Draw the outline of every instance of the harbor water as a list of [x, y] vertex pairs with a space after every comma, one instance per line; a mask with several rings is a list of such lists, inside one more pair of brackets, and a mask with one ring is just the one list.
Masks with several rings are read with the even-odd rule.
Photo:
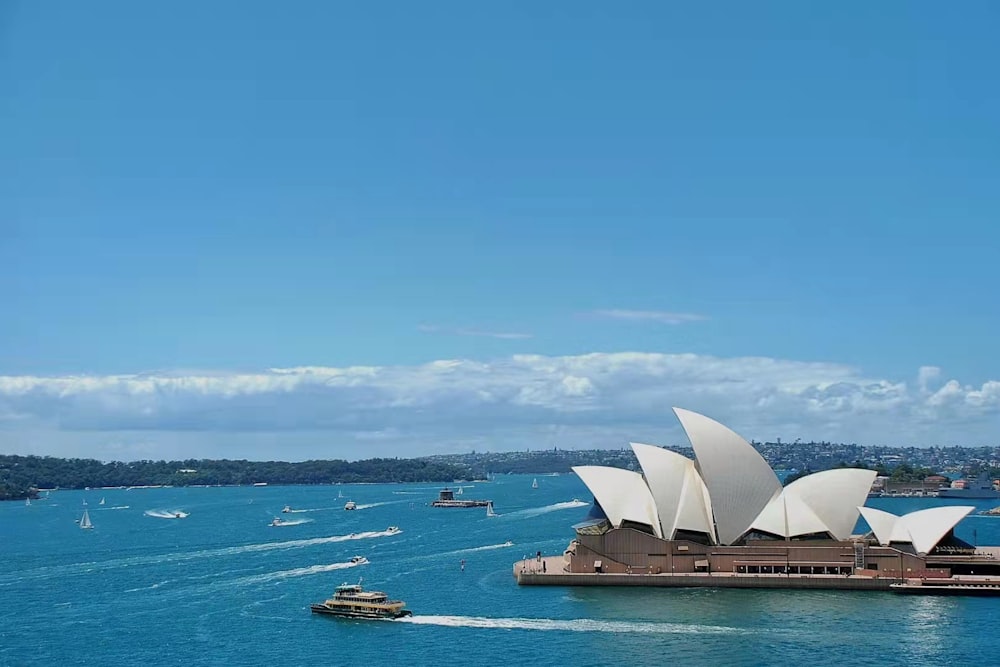
[[[491, 499], [497, 516], [489, 517], [484, 509], [431, 508], [441, 485], [422, 484], [57, 491], [32, 504], [0, 502], [0, 665], [109, 664], [186, 665], [280, 664], [374, 665], [378, 664], [569, 665], [639, 664], [736, 665], [800, 664], [919, 665], [991, 661], [1000, 651], [1000, 599], [912, 597], [873, 592], [685, 589], [518, 587], [511, 575], [513, 562], [531, 554], [560, 555], [573, 536], [571, 526], [585, 517], [590, 496], [575, 475], [500, 475], [490, 482], [463, 483], [463, 499]], [[337, 585], [361, 580], [364, 586], [406, 601], [414, 616], [396, 621], [347, 620], [310, 615], [309, 604], [327, 599]], [[969, 516], [956, 529], [962, 539], [980, 544], [1000, 544], [1000, 517]], [[974, 504], [988, 510], [993, 501], [951, 501], [929, 498], [874, 498], [867, 504], [897, 513], [943, 504]], [[81, 530], [77, 523], [86, 499], [93, 530]], [[357, 511], [343, 511], [346, 500], [356, 501]], [[369, 561], [359, 566], [350, 561], [358, 554]], [[269, 526], [276, 516], [286, 520], [281, 526]]]

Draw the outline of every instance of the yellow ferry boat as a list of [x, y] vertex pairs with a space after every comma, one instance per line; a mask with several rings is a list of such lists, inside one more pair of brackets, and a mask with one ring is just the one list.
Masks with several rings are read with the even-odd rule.
[[374, 619], [395, 619], [412, 615], [412, 611], [404, 609], [406, 602], [395, 600], [389, 600], [386, 593], [375, 591], [364, 591], [359, 580], [358, 584], [344, 584], [337, 587], [333, 597], [322, 603], [314, 603], [310, 605], [311, 611], [315, 613], [344, 617]]

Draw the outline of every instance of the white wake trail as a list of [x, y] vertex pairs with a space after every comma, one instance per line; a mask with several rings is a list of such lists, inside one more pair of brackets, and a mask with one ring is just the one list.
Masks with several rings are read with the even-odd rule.
[[363, 504], [357, 504], [355, 509], [360, 510], [367, 509], [381, 506], [401, 503], [410, 501], [403, 500], [401, 501], [386, 501], [373, 503]]
[[272, 527], [283, 527], [299, 525], [311, 522], [314, 520], [312, 519], [303, 518], [303, 519], [286, 520], [278, 524], [271, 524]]
[[370, 531], [335, 536], [252, 544], [188, 552], [178, 552], [156, 555], [69, 564], [43, 567], [30, 570], [0, 574], [0, 586], [12, 585], [24, 580], [94, 572], [134, 566], [178, 562], [199, 559], [278, 550], [302, 548], [320, 545], [385, 537], [401, 534], [403, 530], [394, 530]]
[[338, 507], [328, 507], [318, 508], [296, 509], [290, 509], [288, 513], [302, 513], [315, 512], [337, 510], [343, 510], [343, 506]]
[[584, 507], [588, 506], [590, 503], [578, 500], [557, 503], [542, 507], [525, 509], [505, 514], [505, 516], [512, 517], [533, 517], [555, 511]]
[[605, 621], [589, 619], [573, 619], [567, 620], [519, 618], [496, 618], [461, 616], [418, 615], [399, 619], [394, 622], [403, 622], [420, 625], [429, 625], [462, 628], [477, 628], [511, 630], [559, 631], [580, 632], [663, 634], [745, 634], [749, 631], [733, 627], [668, 623], [613, 621]]
[[448, 552], [442, 555], [476, 552], [499, 549], [513, 547], [514, 543], [510, 541], [504, 543], [461, 549]]
[[365, 563], [343, 562], [328, 564], [324, 564], [248, 576], [229, 581], [219, 582], [222, 586], [241, 585], [251, 585], [283, 580], [289, 578], [307, 576], [356, 567]]
[[189, 513], [179, 510], [145, 510], [144, 515], [155, 518], [170, 519], [179, 519], [188, 517]]

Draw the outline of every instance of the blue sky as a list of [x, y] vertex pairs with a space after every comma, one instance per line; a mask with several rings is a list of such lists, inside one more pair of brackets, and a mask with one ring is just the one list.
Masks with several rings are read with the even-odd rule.
[[[178, 4], [14, 2], [0, 14], [0, 450], [131, 458], [185, 455], [309, 458], [551, 446], [617, 446], [631, 437], [672, 443], [682, 437], [667, 409], [675, 403], [722, 419], [748, 437], [811, 437], [899, 444], [996, 442], [1000, 418], [1000, 357], [996, 355], [1000, 189], [997, 9], [992, 2], [967, 2], [958, 13], [934, 3], [725, 3], [702, 7], [648, 3], [622, 8], [601, 3], [413, 4], [219, 2]], [[337, 385], [349, 367], [376, 369]]]

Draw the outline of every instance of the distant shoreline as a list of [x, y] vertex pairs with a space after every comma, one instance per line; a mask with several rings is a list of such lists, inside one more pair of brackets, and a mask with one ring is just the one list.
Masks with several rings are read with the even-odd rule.
[[142, 461], [129, 463], [47, 457], [0, 455], [0, 500], [36, 499], [41, 489], [112, 489], [174, 487], [214, 487], [233, 486], [440, 483], [452, 483], [456, 480], [476, 477], [468, 466], [418, 459], [373, 459], [350, 462], [341, 460], [309, 461], [294, 463], [273, 461], [263, 462], [231, 460]]

